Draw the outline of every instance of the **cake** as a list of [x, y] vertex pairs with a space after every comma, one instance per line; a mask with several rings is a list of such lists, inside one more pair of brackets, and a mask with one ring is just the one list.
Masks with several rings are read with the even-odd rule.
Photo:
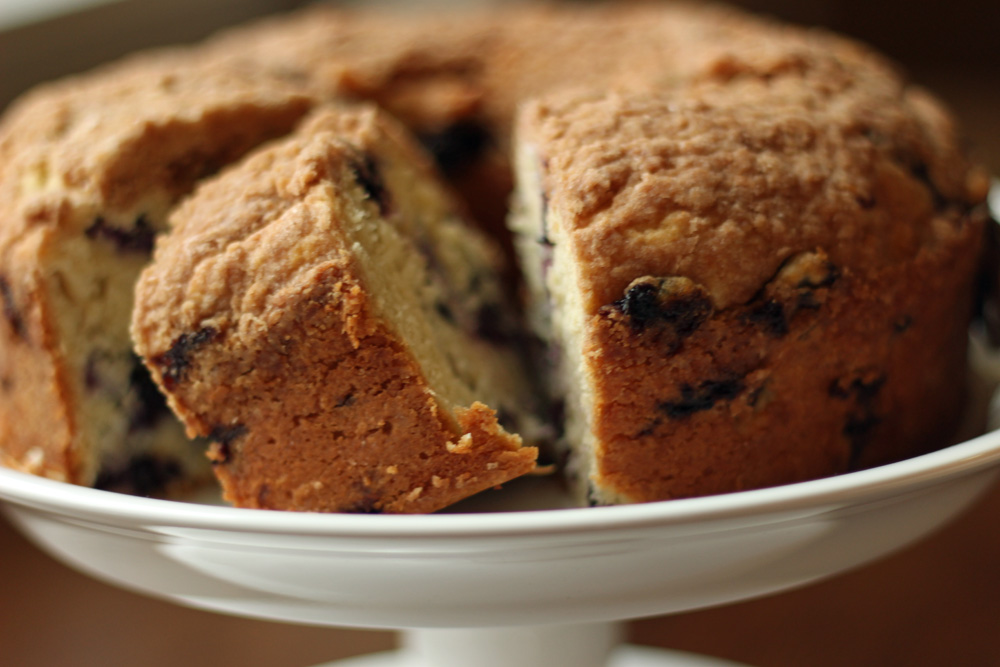
[[397, 7], [392, 11], [361, 11], [323, 4], [223, 32], [199, 47], [203, 58], [293, 78], [315, 95], [328, 99], [371, 100], [404, 122], [433, 155], [478, 222], [506, 245], [505, 213], [511, 189], [511, 133], [516, 112], [521, 102], [560, 88], [578, 87], [644, 90], [685, 85], [692, 81], [728, 75], [749, 61], [762, 68], [778, 61], [783, 66], [816, 53], [834, 54], [842, 67], [873, 75], [890, 75], [893, 66], [866, 46], [822, 30], [802, 28], [764, 19], [724, 5], [669, 2], [515, 4], [453, 12], [430, 12]]
[[729, 492], [807, 480], [894, 461], [939, 447], [953, 434], [964, 401], [965, 345], [984, 219], [980, 205], [987, 185], [984, 175], [965, 161], [950, 119], [927, 94], [889, 78], [830, 77], [829, 71], [802, 60], [795, 66], [761, 73], [748, 66], [735, 76], [661, 93], [558, 94], [527, 106], [518, 123], [518, 194], [512, 224], [532, 293], [530, 320], [551, 351], [550, 392], [564, 403], [565, 456], [580, 498], [594, 505], [640, 502]]
[[269, 76], [236, 68], [206, 67], [183, 52], [164, 52], [135, 58], [94, 73], [43, 87], [15, 104], [0, 123], [0, 300], [0, 461], [6, 466], [82, 485], [151, 494], [210, 475], [200, 443], [190, 444], [134, 353], [128, 331], [134, 283], [153, 248], [156, 234], [164, 228], [166, 211], [200, 179], [265, 140], [288, 132], [313, 104], [299, 88]]
[[[516, 347], [516, 319], [504, 302], [499, 249], [463, 220], [462, 209], [438, 179], [430, 161], [402, 128], [376, 108], [323, 109], [289, 139], [264, 149], [200, 187], [171, 217], [171, 227], [137, 285], [133, 332], [136, 348], [191, 433], [212, 439], [211, 458], [227, 500], [240, 507], [366, 513], [430, 512], [534, 470], [538, 449], [524, 446], [516, 432], [529, 426], [532, 389]], [[499, 424], [498, 412], [512, 431]]]
[[[162, 307], [162, 321], [135, 321], [143, 365], [129, 338], [134, 284], [175, 210], [183, 232], [243, 238], [236, 229], [212, 230], [209, 212], [231, 197], [233, 215], [253, 216], [234, 179], [263, 188], [272, 176], [246, 166], [283, 155], [288, 170], [320, 136], [332, 161], [372, 140], [410, 170], [438, 220], [472, 220], [523, 269], [533, 334], [543, 346], [530, 383], [521, 378], [507, 317], [480, 356], [515, 376], [441, 397], [442, 428], [426, 441], [435, 447], [474, 432], [489, 441], [479, 462], [511, 464], [494, 478], [470, 472], [480, 486], [526, 470], [538, 444], [534, 385], [548, 385], [550, 431], [564, 429], [559, 450], [585, 502], [606, 504], [732, 491], [838, 473], [912, 455], [944, 443], [960, 409], [971, 274], [977, 261], [986, 178], [966, 161], [949, 114], [871, 49], [840, 36], [761, 19], [724, 6], [663, 3], [593, 3], [501, 7], [454, 14], [349, 10], [319, 6], [224, 32], [198, 45], [151, 53], [39, 88], [11, 106], [0, 122], [0, 464], [75, 483], [150, 495], [217, 475], [237, 505], [311, 509], [426, 511], [458, 497], [456, 477], [426, 469], [393, 483], [342, 490], [327, 476], [314, 494], [302, 484], [318, 474], [304, 463], [285, 481], [259, 440], [284, 418], [274, 407], [272, 424], [250, 419], [207, 389], [236, 382], [233, 369], [267, 349], [244, 330], [263, 310], [223, 329], [196, 323], [190, 301], [164, 305], [193, 289], [188, 278], [148, 278], [138, 319]], [[401, 330], [373, 276], [437, 276], [434, 289], [461, 291], [463, 306], [415, 295], [431, 341], [450, 326], [468, 338], [503, 309], [487, 287], [462, 283], [476, 263], [517, 291], [523, 279], [465, 224], [442, 223], [470, 253], [460, 274], [442, 280], [426, 246], [397, 229], [418, 252], [380, 272], [348, 261], [365, 299], [351, 301], [410, 364], [414, 395], [437, 390], [441, 380], [409, 329]], [[368, 184], [366, 204], [344, 168], [325, 181], [326, 206], [378, 207], [381, 171]], [[174, 241], [167, 241], [153, 275], [194, 269]], [[199, 312], [202, 320], [231, 317], [247, 303]], [[309, 429], [349, 414], [334, 401]], [[454, 360], [474, 356], [464, 343], [441, 343]], [[379, 441], [411, 454], [413, 442], [397, 434]], [[371, 219], [378, 229], [394, 229], [396, 209]], [[296, 381], [276, 375], [260, 381], [269, 391]], [[273, 209], [303, 204], [286, 188]], [[273, 400], [301, 401], [301, 395], [282, 389]], [[152, 289], [158, 281], [179, 292], [171, 297]], [[317, 350], [299, 342], [302, 364]], [[349, 428], [330, 439], [342, 451]], [[400, 500], [403, 487], [427, 495]], [[257, 148], [292, 136], [282, 149]], [[146, 365], [170, 398], [173, 416]], [[505, 226], [516, 171], [519, 185]], [[478, 298], [492, 317], [474, 315]]]

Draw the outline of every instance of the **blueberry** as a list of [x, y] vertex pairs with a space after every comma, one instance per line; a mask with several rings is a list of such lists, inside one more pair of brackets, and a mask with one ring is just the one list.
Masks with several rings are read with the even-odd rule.
[[98, 476], [94, 486], [99, 489], [115, 491], [142, 496], [149, 496], [162, 491], [168, 483], [180, 477], [183, 472], [179, 463], [174, 460], [157, 457], [150, 454], [140, 454], [131, 458], [123, 467], [102, 470]]
[[228, 463], [232, 455], [231, 447], [234, 442], [245, 435], [247, 431], [246, 425], [241, 424], [235, 424], [231, 425], [218, 425], [212, 428], [208, 436], [212, 443], [211, 459], [213, 465], [223, 464]]
[[6, 278], [0, 275], [0, 302], [2, 302], [2, 312], [16, 338], [26, 339], [26, 330], [21, 313], [15, 301], [12, 288]]
[[217, 330], [211, 327], [205, 327], [195, 332], [182, 334], [174, 340], [172, 345], [165, 353], [152, 358], [151, 362], [160, 367], [164, 384], [167, 389], [171, 389], [177, 382], [182, 380], [190, 363], [190, 356], [193, 351], [216, 338], [218, 334]]
[[634, 329], [640, 330], [658, 323], [665, 323], [672, 327], [678, 336], [684, 338], [692, 335], [712, 313], [713, 307], [705, 292], [684, 279], [663, 279], [643, 278], [632, 282], [622, 298], [614, 304], [629, 320]]
[[89, 239], [102, 239], [110, 242], [123, 252], [137, 252], [147, 254], [151, 253], [155, 244], [156, 232], [149, 223], [145, 215], [141, 215], [136, 219], [133, 229], [128, 229], [111, 225], [103, 217], [98, 216], [91, 225], [84, 232]]
[[368, 198], [376, 204], [381, 214], [386, 215], [391, 207], [390, 197], [376, 160], [371, 154], [363, 153], [350, 164], [354, 173], [355, 179], [359, 185], [365, 192]]
[[685, 418], [697, 412], [711, 409], [719, 400], [732, 400], [746, 389], [742, 380], [734, 378], [716, 380], [707, 380], [695, 387], [688, 384], [681, 385], [681, 395], [679, 399], [663, 402], [657, 407], [671, 418], [676, 419]]
[[842, 432], [849, 442], [850, 450], [848, 466], [849, 471], [857, 468], [861, 457], [872, 439], [874, 429], [882, 421], [879, 417], [868, 411], [864, 411], [858, 414], [849, 415]]
[[130, 417], [129, 431], [151, 428], [164, 417], [170, 414], [165, 398], [153, 381], [148, 371], [138, 357], [133, 357], [132, 367], [129, 378], [130, 391], [137, 397], [137, 403], [133, 413]]
[[788, 333], [788, 323], [785, 315], [784, 308], [779, 302], [773, 300], [769, 300], [752, 308], [747, 314], [748, 320], [762, 327], [771, 336], [777, 338], [783, 336]]
[[419, 139], [432, 155], [442, 171], [447, 175], [454, 176], [477, 160], [492, 143], [492, 134], [480, 123], [471, 119], [463, 119], [436, 132], [421, 133]]

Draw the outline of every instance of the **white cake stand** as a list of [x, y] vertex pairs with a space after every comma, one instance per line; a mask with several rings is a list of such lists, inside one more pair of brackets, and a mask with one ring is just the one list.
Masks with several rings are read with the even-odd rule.
[[720, 666], [724, 662], [617, 644], [616, 621], [695, 609], [763, 595], [816, 581], [894, 551], [933, 531], [967, 507], [991, 484], [1000, 469], [1000, 432], [994, 432], [928, 455], [866, 471], [789, 486], [705, 498], [604, 508], [522, 510], [528, 505], [558, 506], [561, 500], [550, 481], [533, 479], [484, 496], [485, 502], [503, 502], [505, 510], [480, 513], [486, 507], [467, 505], [457, 513], [422, 516], [325, 515], [237, 509], [216, 504], [214, 499], [182, 502], [137, 498], [68, 485], [0, 468], [0, 499], [8, 516], [38, 545], [66, 563], [106, 581], [193, 607], [244, 616], [317, 625], [406, 629], [402, 650], [338, 663], [344, 667], [500, 667], [600, 667]]

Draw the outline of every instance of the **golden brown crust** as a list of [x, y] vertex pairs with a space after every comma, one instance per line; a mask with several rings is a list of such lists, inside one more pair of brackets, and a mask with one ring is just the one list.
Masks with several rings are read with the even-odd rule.
[[331, 111], [315, 118], [295, 138], [262, 152], [200, 189], [174, 216], [174, 227], [139, 283], [133, 332], [137, 347], [191, 431], [214, 439], [213, 459], [227, 499], [240, 506], [315, 511], [372, 512], [430, 512], [532, 470], [537, 451], [501, 429], [493, 412], [479, 403], [453, 410], [442, 403], [392, 321], [374, 304], [356, 252], [345, 229], [351, 197], [359, 197], [358, 166], [367, 154], [380, 162], [379, 145], [394, 128], [368, 109]]
[[315, 102], [302, 88], [273, 76], [239, 67], [200, 62], [195, 52], [171, 51], [139, 55], [84, 75], [39, 87], [17, 102], [4, 116], [0, 134], [4, 199], [27, 207], [39, 190], [54, 189], [96, 199], [113, 209], [127, 210], [154, 187], [176, 195], [187, 192], [194, 181], [218, 169], [267, 137], [284, 135]]
[[402, 120], [433, 148], [442, 148], [446, 171], [454, 178], [479, 219], [499, 229], [511, 183], [507, 166], [513, 118], [520, 104], [535, 97], [568, 88], [643, 90], [671, 88], [695, 81], [728, 79], [750, 70], [767, 76], [821, 60], [829, 81], [850, 71], [877, 78], [889, 74], [894, 67], [869, 49], [843, 37], [757, 18], [727, 6], [678, 2], [635, 2], [567, 4], [555, 2], [440, 13], [418, 11], [370, 12], [323, 6], [230, 31], [205, 44], [204, 57], [233, 62], [297, 80], [319, 97], [372, 100]]
[[912, 258], [920, 248], [947, 242], [952, 229], [985, 194], [986, 178], [968, 165], [952, 129], [935, 124], [943, 115], [934, 105], [889, 79], [879, 89], [852, 87], [830, 92], [807, 78], [793, 75], [774, 78], [751, 77], [660, 95], [565, 96], [531, 105], [522, 122], [524, 141], [535, 145], [548, 174], [543, 185], [551, 208], [560, 212], [552, 221], [568, 228], [585, 269], [586, 308], [589, 312], [620, 297], [628, 282], [641, 275], [684, 275], [705, 286], [719, 308], [747, 301], [791, 254], [824, 247], [836, 265], [879, 267]]

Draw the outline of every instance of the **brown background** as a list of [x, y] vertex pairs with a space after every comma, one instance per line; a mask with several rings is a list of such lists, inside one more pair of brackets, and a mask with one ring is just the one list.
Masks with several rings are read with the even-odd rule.
[[[633, 641], [724, 657], [760, 667], [866, 665], [919, 667], [937, 665], [1000, 666], [1000, 492], [998, 487], [959, 520], [924, 542], [854, 572], [797, 591], [716, 609], [634, 622], [628, 627]], [[143, 665], [148, 667], [185, 666], [300, 667], [393, 646], [393, 634], [385, 632], [310, 628], [240, 619], [187, 609], [109, 587], [61, 566], [26, 542], [7, 522], [0, 518], [0, 666], [37, 667]], [[982, 161], [1000, 174], [1000, 3], [959, 0], [948, 2], [833, 0], [763, 0], [736, 3], [795, 21], [832, 27], [877, 45], [951, 104]], [[295, 0], [154, 0], [129, 0], [77, 16], [0, 34], [0, 105], [34, 81], [88, 66], [142, 45], [198, 38], [211, 28], [276, 7], [291, 7]]]

